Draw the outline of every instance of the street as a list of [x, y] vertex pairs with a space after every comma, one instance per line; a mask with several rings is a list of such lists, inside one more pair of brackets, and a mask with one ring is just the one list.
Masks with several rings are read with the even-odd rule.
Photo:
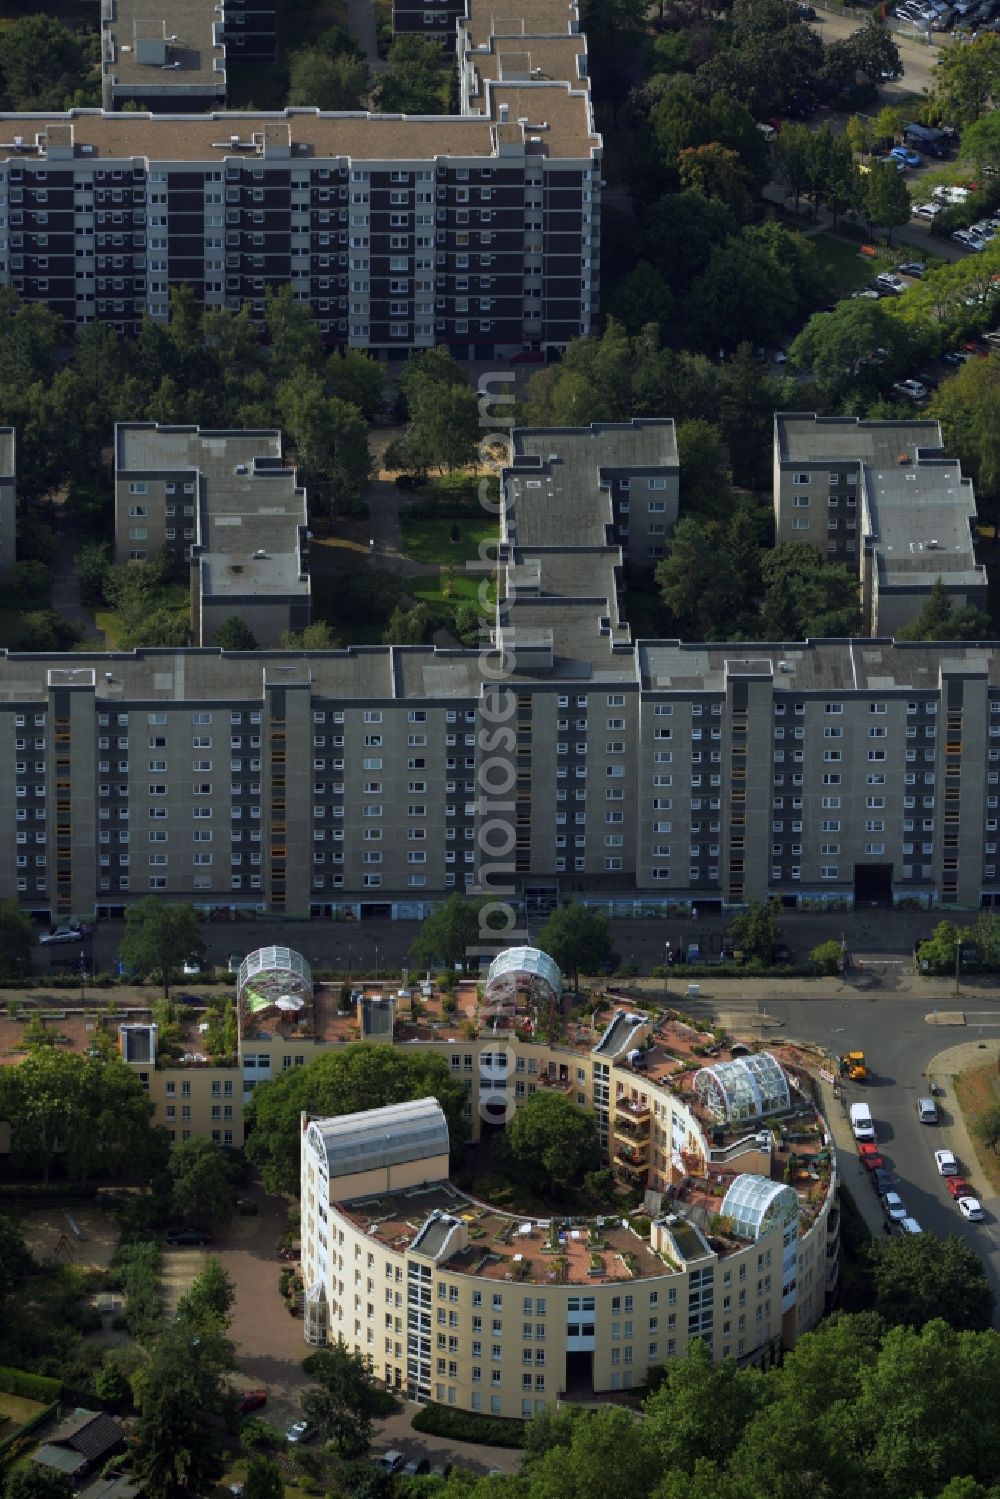
[[[768, 998], [764, 1000], [728, 999], [717, 988], [713, 998], [683, 1002], [693, 1017], [719, 1019], [736, 1033], [801, 1039], [822, 1045], [835, 1057], [848, 1050], [864, 1050], [875, 1076], [866, 1084], [844, 1084], [841, 1117], [834, 1117], [835, 1103], [827, 1110], [838, 1148], [838, 1170], [873, 1228], [880, 1224], [876, 1198], [857, 1159], [847, 1118], [850, 1103], [864, 1101], [870, 1105], [881, 1150], [893, 1172], [904, 1205], [924, 1230], [942, 1237], [956, 1233], [971, 1246], [983, 1262], [999, 1305], [994, 1324], [1000, 1327], [1000, 1202], [981, 1177], [964, 1123], [955, 1116], [953, 1073], [1000, 1055], [1000, 990], [995, 1001], [970, 996], [968, 1010], [956, 1009], [957, 1024], [936, 1023], [936, 1010], [925, 998], [879, 994], [878, 990], [837, 999]], [[943, 1148], [953, 1149], [963, 1172], [977, 1191], [985, 1213], [984, 1223], [965, 1222], [936, 1170], [934, 1151]], [[928, 1076], [934, 1076], [944, 1092], [937, 1100], [941, 1122], [936, 1127], [919, 1123], [915, 1100], [928, 1092]]]
[[[200, 931], [209, 964], [223, 968], [232, 954], [241, 958], [254, 948], [271, 945], [289, 946], [303, 954], [315, 970], [374, 977], [402, 971], [420, 927], [418, 922], [387, 921], [344, 922], [279, 920], [263, 915], [255, 919], [219, 920], [202, 923]], [[799, 963], [806, 961], [812, 948], [827, 939], [844, 940], [849, 951], [856, 956], [877, 955], [910, 961], [914, 937], [929, 935], [941, 913], [873, 909], [853, 912], [781, 912], [782, 934]], [[613, 945], [623, 965], [635, 965], [644, 975], [663, 962], [668, 940], [675, 953], [696, 941], [707, 956], [720, 951], [731, 917], [702, 915], [696, 922], [686, 917], [615, 920], [609, 923]], [[125, 924], [120, 920], [95, 923], [92, 936], [82, 946], [89, 974], [114, 972]], [[69, 944], [38, 948], [37, 962], [40, 973], [59, 971], [80, 955], [81, 946]], [[526, 940], [537, 941], [539, 924], [532, 924]]]

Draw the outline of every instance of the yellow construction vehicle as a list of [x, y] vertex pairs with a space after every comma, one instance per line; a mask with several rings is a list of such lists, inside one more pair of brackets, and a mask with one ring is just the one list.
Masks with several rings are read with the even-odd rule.
[[839, 1064], [841, 1076], [857, 1082], [864, 1081], [868, 1078], [869, 1073], [864, 1052], [860, 1051], [854, 1051], [841, 1056]]

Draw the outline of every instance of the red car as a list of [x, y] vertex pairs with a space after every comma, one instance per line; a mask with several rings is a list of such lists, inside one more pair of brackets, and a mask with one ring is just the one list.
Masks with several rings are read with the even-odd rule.
[[965, 1179], [959, 1176], [953, 1176], [945, 1179], [945, 1184], [951, 1196], [957, 1200], [964, 1197], [976, 1196], [973, 1190]]
[[237, 1409], [240, 1414], [247, 1414], [266, 1405], [268, 1396], [266, 1390], [259, 1389], [246, 1391], [240, 1396]]
[[885, 1161], [878, 1152], [878, 1146], [872, 1143], [863, 1143], [858, 1146], [859, 1157], [866, 1170], [871, 1171], [877, 1169], [884, 1169]]

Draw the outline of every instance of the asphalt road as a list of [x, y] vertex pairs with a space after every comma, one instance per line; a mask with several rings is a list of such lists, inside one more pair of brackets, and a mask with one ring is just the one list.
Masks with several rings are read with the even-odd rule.
[[958, 1043], [991, 1046], [1000, 1038], [1000, 993], [995, 1003], [978, 998], [971, 1002], [964, 1027], [928, 1024], [928, 1002], [917, 998], [860, 994], [839, 1000], [768, 999], [762, 1008], [775, 1024], [769, 1026], [754, 1002], [718, 1000], [710, 1004], [684, 1001], [694, 1015], [725, 1014], [735, 1030], [741, 1024], [746, 1031], [792, 1037], [820, 1044], [835, 1056], [848, 1050], [864, 1050], [875, 1075], [870, 1083], [845, 1085], [844, 1112], [856, 1100], [869, 1103], [881, 1151], [893, 1170], [904, 1205], [925, 1231], [941, 1236], [958, 1234], [980, 1255], [999, 1303], [995, 1323], [1000, 1327], [1000, 1198], [986, 1194], [981, 1199], [986, 1216], [984, 1223], [969, 1223], [961, 1217], [935, 1167], [934, 1150], [953, 1147], [961, 1165], [974, 1165], [953, 1135], [954, 1096], [950, 1074], [933, 1073], [945, 1092], [938, 1101], [941, 1121], [937, 1127], [920, 1124], [916, 1111], [916, 1098], [927, 1094], [928, 1067], [937, 1055]]

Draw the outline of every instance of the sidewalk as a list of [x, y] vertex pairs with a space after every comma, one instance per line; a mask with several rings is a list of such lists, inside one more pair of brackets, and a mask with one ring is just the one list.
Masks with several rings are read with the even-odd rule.
[[847, 1101], [841, 1089], [837, 1089], [835, 1098], [833, 1086], [818, 1078], [821, 1108], [836, 1145], [836, 1168], [839, 1181], [846, 1186], [874, 1239], [882, 1236], [885, 1222], [879, 1198], [872, 1188], [868, 1173], [862, 1165], [847, 1116]]
[[1000, 1038], [986, 1038], [981, 1040], [962, 1042], [937, 1054], [928, 1065], [927, 1073], [941, 1082], [945, 1090], [939, 1109], [943, 1115], [942, 1135], [946, 1145], [965, 1167], [964, 1175], [974, 1188], [981, 1202], [993, 1199], [995, 1195], [980, 1167], [977, 1150], [955, 1095], [951, 1080], [954, 1076], [986, 1064], [991, 1060], [1000, 1063]]

